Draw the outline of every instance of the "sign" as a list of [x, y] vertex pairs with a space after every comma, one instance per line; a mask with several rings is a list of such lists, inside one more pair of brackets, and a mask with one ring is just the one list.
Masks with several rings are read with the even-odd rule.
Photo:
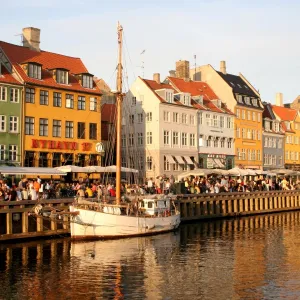
[[208, 157], [209, 158], [213, 158], [226, 159], [226, 155], [220, 154], [208, 154], [207, 158]]
[[95, 147], [96, 152], [101, 153], [105, 152], [103, 143], [101, 142], [99, 143], [97, 143]]
[[[80, 144], [76, 142], [62, 141], [44, 140], [32, 139], [32, 143], [31, 147], [34, 148], [50, 149], [69, 150], [80, 150], [79, 148]], [[93, 144], [84, 142], [85, 143], [81, 143], [81, 150], [84, 151], [89, 151], [92, 149], [92, 145]]]

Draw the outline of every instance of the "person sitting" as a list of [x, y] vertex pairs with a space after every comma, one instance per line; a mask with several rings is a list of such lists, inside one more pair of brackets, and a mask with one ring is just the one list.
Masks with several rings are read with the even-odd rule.
[[85, 194], [87, 198], [92, 198], [93, 197], [93, 193], [92, 189], [88, 186], [86, 189]]

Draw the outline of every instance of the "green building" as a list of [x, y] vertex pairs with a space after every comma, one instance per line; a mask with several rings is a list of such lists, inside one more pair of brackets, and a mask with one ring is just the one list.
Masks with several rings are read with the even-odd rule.
[[22, 93], [23, 87], [21, 82], [17, 80], [17, 75], [15, 75], [11, 64], [0, 47], [0, 165], [17, 166], [21, 164], [22, 148], [22, 131], [21, 127], [22, 121]]

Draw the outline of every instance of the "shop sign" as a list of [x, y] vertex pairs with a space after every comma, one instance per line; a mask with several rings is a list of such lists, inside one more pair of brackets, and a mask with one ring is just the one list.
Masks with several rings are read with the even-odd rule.
[[226, 155], [222, 154], [208, 154], [207, 158], [208, 157], [209, 158], [213, 158], [226, 159]]
[[84, 151], [90, 151], [92, 148], [92, 144], [90, 143], [82, 143], [80, 144], [76, 142], [61, 141], [45, 140], [32, 139], [32, 143], [31, 147], [34, 148], [50, 149], [69, 150], [79, 150], [79, 146], [81, 145], [81, 150]]

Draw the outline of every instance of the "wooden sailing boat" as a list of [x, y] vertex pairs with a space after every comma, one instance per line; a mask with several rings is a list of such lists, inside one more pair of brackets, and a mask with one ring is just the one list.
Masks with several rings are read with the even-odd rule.
[[164, 196], [160, 197], [152, 194], [149, 198], [145, 197], [139, 201], [135, 202], [134, 206], [129, 204], [121, 204], [121, 153], [122, 103], [123, 99], [122, 86], [122, 36], [123, 30], [122, 26], [118, 23], [118, 63], [117, 86], [117, 122], [116, 159], [117, 172], [116, 173], [116, 203], [113, 205], [107, 204], [93, 204], [75, 205], [70, 207], [70, 211], [75, 213], [71, 224], [71, 237], [76, 239], [111, 238], [150, 235], [174, 230], [180, 225], [180, 213], [175, 206], [173, 200]]

